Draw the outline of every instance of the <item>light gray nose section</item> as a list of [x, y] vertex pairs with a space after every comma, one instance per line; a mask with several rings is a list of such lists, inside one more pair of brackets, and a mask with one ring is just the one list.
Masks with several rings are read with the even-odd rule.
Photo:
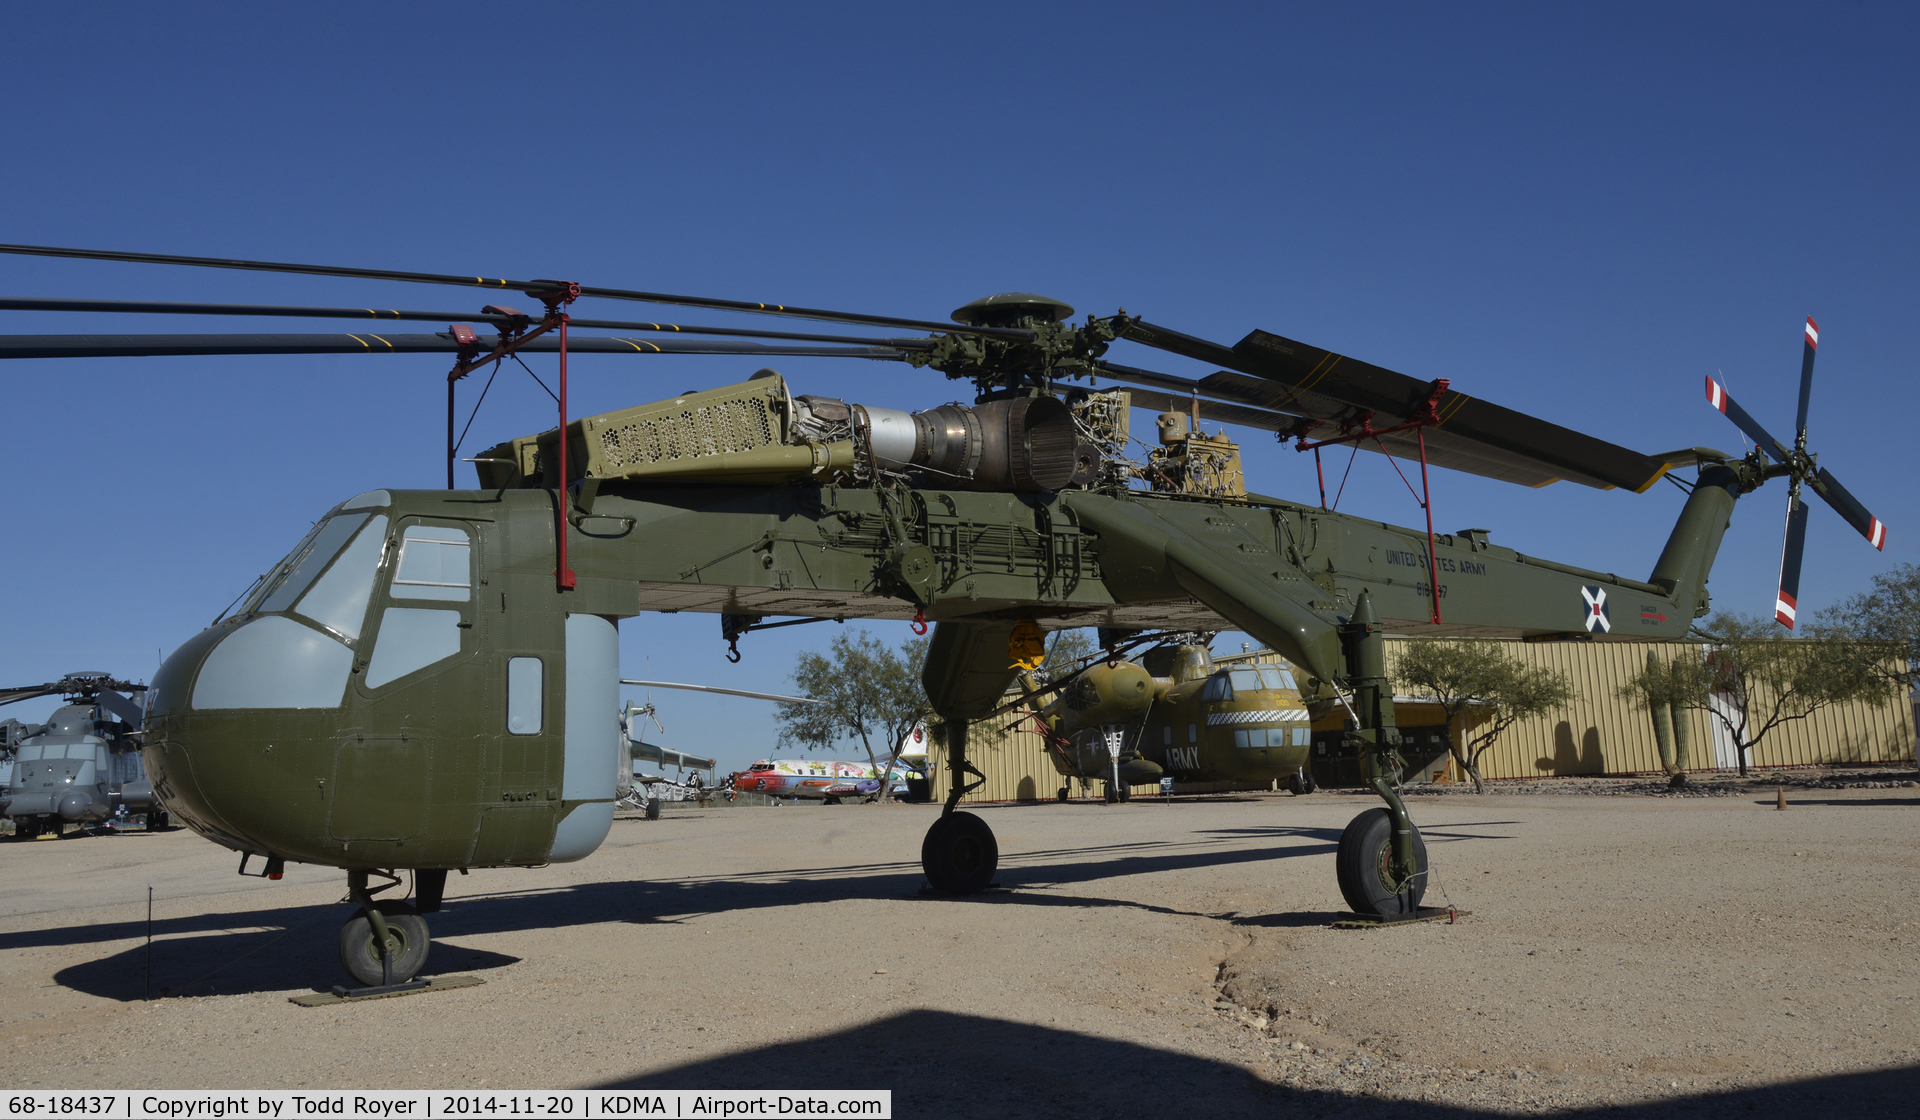
[[105, 816], [104, 806], [96, 806], [93, 798], [86, 792], [79, 790], [74, 790], [60, 798], [59, 813], [65, 819], [71, 821], [100, 818]]

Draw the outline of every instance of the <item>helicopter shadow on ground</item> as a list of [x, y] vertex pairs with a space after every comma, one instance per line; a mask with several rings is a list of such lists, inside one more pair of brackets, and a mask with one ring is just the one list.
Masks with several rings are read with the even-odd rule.
[[[1058, 892], [1060, 888], [1137, 875], [1329, 855], [1337, 844], [1338, 830], [1277, 826], [1256, 835], [1301, 843], [1245, 846], [1223, 838], [1201, 846], [1155, 840], [1122, 846], [1063, 849], [1015, 854], [999, 875], [1003, 890], [968, 896], [921, 895], [923, 876], [917, 864], [871, 862], [692, 879], [603, 882], [461, 897], [452, 882], [445, 909], [428, 917], [435, 944], [426, 973], [499, 967], [516, 959], [492, 954], [448, 957], [473, 951], [447, 944], [463, 937], [614, 922], [638, 925], [682, 922], [698, 916], [818, 903], [875, 899], [923, 899], [944, 904], [1123, 907], [1164, 914], [1189, 913], [1128, 900]], [[156, 920], [151, 990], [190, 993], [283, 990], [289, 977], [334, 977], [337, 930], [353, 912], [347, 903], [187, 915]], [[139, 999], [147, 983], [144, 944], [59, 971], [56, 983], [108, 998]], [[0, 952], [16, 948], [139, 940], [146, 924], [137, 920], [0, 933]], [[1330, 920], [1331, 914], [1265, 915], [1269, 922], [1313, 924]], [[1193, 914], [1232, 922], [1262, 920], [1233, 914]]]
[[[322, 992], [338, 981], [339, 969], [336, 953], [338, 929], [354, 911], [347, 903], [227, 916], [234, 924], [250, 927], [243, 932], [224, 931], [169, 938], [158, 921], [150, 958], [145, 944], [59, 970], [51, 978], [62, 986], [97, 997], [128, 1002], [184, 996], [226, 995], [284, 991], [296, 977], [326, 978], [310, 988]], [[516, 963], [520, 958], [437, 942], [431, 947], [424, 975], [485, 971]]]
[[[735, 1052], [595, 1086], [595, 1091], [700, 1090], [778, 1091], [796, 1086], [892, 1089], [894, 1114], [933, 1118], [1011, 1115], [1040, 1117], [1205, 1115], [1226, 1118], [1281, 1118], [1334, 1115], [1362, 1120], [1473, 1120], [1513, 1113], [1416, 1101], [1378, 1099], [1276, 1085], [1238, 1066], [1180, 1052], [1041, 1025], [932, 1010], [914, 1010], [842, 1031]], [[1919, 1068], [1907, 1067], [1638, 1104], [1555, 1110], [1563, 1117], [1616, 1117], [1643, 1120], [1907, 1114]], [[1167, 1034], [1177, 1036], [1191, 1027], [1191, 1017], [1166, 1016]]]

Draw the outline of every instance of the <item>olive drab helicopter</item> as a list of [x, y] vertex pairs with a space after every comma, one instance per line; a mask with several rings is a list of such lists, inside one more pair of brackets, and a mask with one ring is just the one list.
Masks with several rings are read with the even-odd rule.
[[[1382, 804], [1347, 826], [1334, 864], [1341, 893], [1357, 913], [1388, 919], [1418, 914], [1426, 883], [1425, 849], [1394, 784], [1402, 762], [1384, 659], [1385, 633], [1678, 640], [1706, 610], [1706, 581], [1736, 499], [1772, 477], [1812, 478], [1810, 455], [1771, 465], [1702, 448], [1650, 455], [1259, 329], [1228, 347], [1123, 312], [1073, 324], [1069, 305], [1019, 292], [964, 305], [950, 323], [575, 284], [26, 246], [4, 252], [477, 287], [538, 300], [542, 312], [489, 304], [480, 313], [8, 298], [0, 309], [382, 319], [377, 335], [43, 335], [0, 338], [0, 355], [17, 357], [322, 353], [449, 355], [448, 489], [381, 489], [344, 498], [241, 605], [168, 656], [147, 693], [144, 758], [160, 799], [182, 823], [278, 873], [289, 860], [343, 868], [360, 912], [342, 932], [342, 965], [368, 988], [400, 985], [420, 970], [448, 870], [580, 860], [608, 834], [615, 796], [619, 622], [650, 610], [718, 613], [731, 640], [771, 617], [909, 619], [934, 626], [923, 678], [956, 780], [920, 851], [933, 890], [967, 894], [991, 883], [999, 856], [991, 829], [956, 803], [984, 779], [968, 758], [968, 727], [997, 709], [1014, 678], [1016, 628], [1245, 630], [1299, 669], [1298, 694], [1312, 708], [1342, 710]], [[1529, 486], [1560, 480], [1642, 493], [1678, 466], [1700, 470], [1667, 544], [1645, 581], [1524, 555], [1473, 531], [1404, 528], [1247, 491], [1235, 445], [1190, 422], [1203, 406], [1208, 419], [1271, 431], [1304, 447], [1343, 442]], [[778, 372], [593, 417], [567, 416], [567, 356], [572, 352], [821, 356], [896, 361], [974, 383], [976, 399], [909, 413], [794, 390]], [[478, 489], [453, 489], [455, 383], [490, 362], [536, 350], [558, 353], [557, 424], [477, 455]], [[894, 331], [885, 337], [571, 318], [567, 308], [584, 297], [734, 311]], [[1106, 359], [1121, 341], [1198, 360], [1220, 371], [1192, 380]], [[1143, 459], [1129, 458], [1128, 417], [1135, 406], [1156, 410], [1164, 437]], [[1814, 487], [1858, 526], [1865, 513], [1836, 486]], [[440, 333], [396, 334], [385, 321], [445, 322]], [[375, 897], [400, 883], [413, 870], [413, 903]]]
[[156, 805], [154, 791], [143, 769], [139, 731], [143, 718], [142, 706], [128, 695], [145, 692], [147, 686], [118, 680], [103, 672], [71, 673], [55, 682], [0, 690], [0, 705], [59, 695], [68, 701], [40, 725], [7, 720], [4, 737], [5, 766], [0, 766], [0, 814], [13, 820], [15, 839], [26, 840], [49, 834], [60, 835], [67, 824], [98, 825], [139, 809], [145, 811], [148, 830], [163, 830], [168, 824], [166, 810]]
[[[1167, 778], [1189, 782], [1282, 783], [1295, 794], [1312, 793], [1318, 786], [1309, 768], [1312, 715], [1291, 670], [1275, 664], [1236, 664], [1216, 667], [1204, 636], [1101, 631], [1104, 650], [1051, 686], [1040, 687], [1028, 673], [1020, 676], [1021, 696], [988, 716], [1025, 708], [1024, 715], [1007, 729], [1031, 722], [1042, 738], [1048, 760], [1063, 779], [1103, 785], [1108, 803], [1128, 800], [1130, 788]], [[1125, 645], [1155, 642], [1138, 660], [1120, 660]], [[1056, 790], [1058, 801], [1070, 798], [1070, 784]]]

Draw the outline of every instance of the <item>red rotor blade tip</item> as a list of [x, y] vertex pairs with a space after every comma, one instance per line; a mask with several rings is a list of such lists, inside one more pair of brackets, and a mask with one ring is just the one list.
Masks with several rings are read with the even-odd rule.
[[1709, 375], [1705, 380], [1707, 400], [1719, 411], [1725, 415], [1727, 408], [1727, 395], [1724, 389]]
[[1872, 518], [1871, 529], [1868, 535], [1869, 542], [1878, 550], [1883, 551], [1887, 536], [1886, 526], [1876, 517]]
[[1818, 335], [1817, 323], [1809, 316], [1806, 323], [1806, 344], [1811, 348], [1817, 349]]
[[1783, 589], [1777, 592], [1775, 620], [1789, 629], [1794, 629], [1797, 614], [1797, 604], [1794, 598]]

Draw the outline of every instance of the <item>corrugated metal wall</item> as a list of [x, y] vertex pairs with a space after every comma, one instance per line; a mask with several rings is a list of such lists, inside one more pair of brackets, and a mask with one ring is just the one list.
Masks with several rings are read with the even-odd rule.
[[[1510, 726], [1481, 760], [1481, 774], [1489, 779], [1648, 772], [1661, 770], [1648, 712], [1616, 697], [1619, 686], [1644, 667], [1650, 649], [1666, 663], [1678, 655], [1698, 656], [1700, 646], [1689, 643], [1507, 643], [1506, 650], [1531, 666], [1543, 666], [1567, 674], [1580, 698], [1565, 710]], [[1915, 710], [1906, 696], [1890, 692], [1885, 705], [1850, 704], [1822, 710], [1808, 719], [1777, 726], [1755, 751], [1750, 764], [1760, 767], [1915, 760]], [[970, 728], [969, 758], [988, 780], [963, 801], [1049, 800], [1064, 782], [1048, 761], [1039, 735], [1028, 729], [1001, 731], [1013, 716]], [[1690, 769], [1707, 770], [1735, 764], [1724, 744], [1716, 757], [1716, 722], [1706, 712], [1690, 712]], [[943, 747], [935, 742], [929, 759], [935, 799], [944, 800], [950, 783]], [[1389, 638], [1389, 672], [1404, 640]], [[1135, 794], [1157, 793], [1157, 786], [1138, 786]]]
[[[1699, 657], [1700, 647], [1693, 643], [1506, 642], [1507, 651], [1529, 665], [1566, 673], [1580, 699], [1564, 710], [1511, 726], [1481, 760], [1482, 775], [1491, 779], [1658, 771], [1661, 767], [1648, 713], [1617, 697], [1617, 690], [1635, 673], [1645, 668], [1650, 649], [1666, 664], [1678, 656]], [[1750, 763], [1760, 767], [1911, 760], [1916, 756], [1912, 711], [1890, 689], [1886, 703], [1878, 708], [1862, 703], [1837, 706], [1773, 729], [1755, 750]], [[1691, 735], [1690, 769], [1716, 769], [1715, 739], [1718, 721], [1702, 711], [1689, 712]], [[1403, 640], [1389, 640], [1389, 673]], [[1730, 767], [1735, 762], [1723, 744], [1718, 761]]]

